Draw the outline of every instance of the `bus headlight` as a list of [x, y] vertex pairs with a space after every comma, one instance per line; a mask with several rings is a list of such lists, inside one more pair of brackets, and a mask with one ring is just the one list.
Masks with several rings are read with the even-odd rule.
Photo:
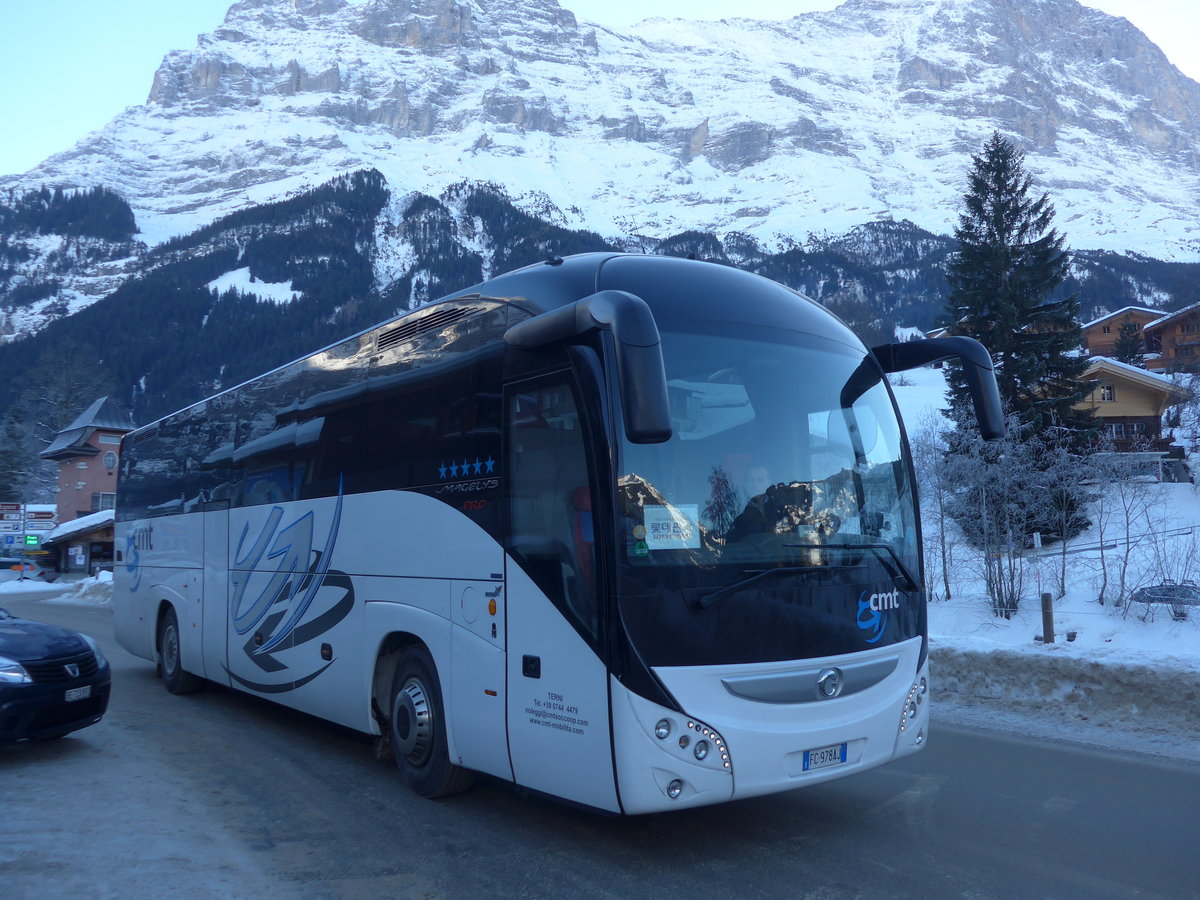
[[710, 747], [709, 743], [704, 740], [700, 740], [695, 746], [693, 750], [693, 754], [698, 761], [702, 761], [708, 756]]
[[657, 723], [654, 730], [654, 736], [660, 740], [664, 740], [671, 734], [671, 724], [669, 720], [665, 719], [660, 719]]
[[903, 704], [899, 724], [899, 734], [904, 734], [906, 730], [917, 722], [925, 696], [928, 692], [928, 683], [925, 677], [922, 677], [912, 685]]

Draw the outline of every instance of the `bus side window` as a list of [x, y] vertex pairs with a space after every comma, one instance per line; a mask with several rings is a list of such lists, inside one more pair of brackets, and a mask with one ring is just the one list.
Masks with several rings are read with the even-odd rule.
[[594, 639], [598, 631], [598, 608], [593, 545], [594, 538], [586, 450], [578, 411], [569, 382], [562, 378], [509, 397], [508, 441], [510, 484], [510, 530], [512, 555], [548, 598], [566, 614], [586, 636]]

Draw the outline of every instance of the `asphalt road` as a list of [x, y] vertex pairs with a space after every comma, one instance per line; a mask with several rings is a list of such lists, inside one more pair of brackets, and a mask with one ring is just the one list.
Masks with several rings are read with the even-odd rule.
[[114, 667], [113, 700], [105, 721], [58, 742], [0, 747], [0, 895], [7, 900], [54, 898], [271, 897], [283, 898], [696, 897], [880, 898], [899, 897], [1200, 897], [1200, 765], [936, 725], [927, 751], [870, 773], [792, 793], [681, 813], [623, 819], [577, 810], [484, 778], [469, 793], [443, 801], [427, 801], [408, 792], [393, 765], [372, 762], [369, 738], [225, 689], [181, 697], [167, 695], [149, 663], [130, 656], [114, 643], [108, 609], [3, 599], [12, 612], [85, 630], [100, 641]]

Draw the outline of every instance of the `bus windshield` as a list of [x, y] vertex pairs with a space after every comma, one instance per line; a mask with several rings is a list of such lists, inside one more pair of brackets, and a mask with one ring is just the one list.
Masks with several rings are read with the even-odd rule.
[[667, 443], [647, 445], [623, 443], [617, 486], [621, 617], [631, 639], [651, 665], [693, 665], [809, 658], [879, 647], [924, 633], [914, 495], [898, 417], [882, 373], [860, 348], [794, 332], [722, 325], [721, 335], [664, 331], [662, 341], [675, 432]]

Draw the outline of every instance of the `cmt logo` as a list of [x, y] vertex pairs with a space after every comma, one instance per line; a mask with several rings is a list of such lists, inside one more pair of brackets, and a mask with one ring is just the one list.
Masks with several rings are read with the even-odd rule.
[[130, 590], [135, 593], [140, 587], [142, 575], [141, 556], [142, 552], [153, 550], [153, 525], [148, 525], [134, 527], [126, 537], [125, 563], [126, 569], [133, 580]]
[[900, 610], [901, 595], [898, 590], [887, 592], [869, 593], [865, 591], [860, 595], [856, 620], [858, 628], [865, 633], [867, 643], [877, 643], [882, 637], [886, 630], [891, 610]]
[[867, 601], [869, 608], [873, 611], [877, 611], [881, 612], [891, 610], [899, 609], [900, 605], [900, 592], [895, 590], [888, 592], [871, 594]]
[[135, 526], [131, 531], [128, 543], [131, 546], [139, 550], [153, 550], [153, 525]]

